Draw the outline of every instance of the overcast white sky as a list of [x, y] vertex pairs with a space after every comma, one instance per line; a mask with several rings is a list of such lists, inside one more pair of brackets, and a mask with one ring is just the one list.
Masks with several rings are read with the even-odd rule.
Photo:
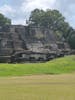
[[60, 11], [66, 19], [69, 24], [75, 28], [75, 0], [0, 0], [0, 13], [3, 13], [5, 16], [10, 18], [11, 20], [12, 18], [12, 24], [25, 24], [25, 19], [26, 19], [28, 18], [31, 11], [36, 8], [44, 9], [45, 10], [49, 8], [52, 9], [56, 9]]

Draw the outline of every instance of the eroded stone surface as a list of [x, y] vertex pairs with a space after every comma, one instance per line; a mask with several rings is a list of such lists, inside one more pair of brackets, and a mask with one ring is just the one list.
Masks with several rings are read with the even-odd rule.
[[[38, 57], [38, 52], [40, 56], [42, 52], [44, 55], [42, 57], [48, 53], [54, 52], [59, 54], [59, 53], [62, 49], [64, 50], [68, 50], [69, 48], [68, 44], [64, 42], [59, 38], [58, 38], [56, 34], [54, 34], [54, 32], [48, 29], [38, 28], [37, 26], [37, 28], [19, 25], [12, 25], [8, 26], [0, 27], [0, 63], [2, 59], [2, 57], [4, 57], [3, 59], [7, 59], [6, 62], [10, 61], [11, 56], [18, 52], [24, 52], [25, 54], [30, 51], [32, 54], [30, 54], [35, 56], [32, 57], [38, 58], [37, 55]], [[34, 55], [34, 53], [31, 52], [37, 52], [36, 53], [36, 55]], [[25, 55], [21, 56], [24, 57], [24, 56]]]

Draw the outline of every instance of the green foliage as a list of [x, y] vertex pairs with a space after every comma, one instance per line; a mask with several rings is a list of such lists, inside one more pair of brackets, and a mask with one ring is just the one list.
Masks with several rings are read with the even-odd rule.
[[75, 56], [68, 56], [63, 58], [52, 60], [54, 61], [50, 61], [46, 63], [40, 63], [30, 64], [32, 63], [26, 64], [0, 64], [0, 76], [19, 76], [28, 75], [32, 75], [36, 74], [34, 75], [39, 74], [56, 74], [67, 73], [74, 72], [75, 70]]
[[29, 19], [29, 26], [34, 26], [48, 28], [55, 32], [55, 33], [60, 35], [58, 36], [62, 38], [61, 39], [65, 38], [67, 42], [68, 41], [70, 44], [71, 48], [75, 48], [75, 41], [74, 43], [75, 39], [74, 37], [72, 41], [72, 39], [73, 35], [71, 34], [75, 33], [74, 29], [71, 27], [70, 26], [65, 20], [65, 19], [61, 13], [57, 10], [51, 10], [49, 9], [45, 11], [44, 10], [36, 9], [32, 11], [30, 16]]
[[[60, 12], [56, 10], [52, 10], [48, 9], [47, 11], [39, 10], [40, 9], [35, 9], [36, 10], [32, 11], [29, 19], [30, 24], [29, 22], [29, 26], [30, 25], [43, 26], [44, 27], [56, 29], [57, 28], [56, 25], [60, 26], [58, 25], [61, 24], [59, 23], [63, 24], [65, 18], [64, 18]], [[60, 23], [59, 22], [60, 20]]]
[[0, 26], [6, 25], [10, 25], [11, 24], [11, 20], [7, 18], [2, 14], [0, 14]]
[[70, 45], [74, 50], [75, 48], [75, 34], [73, 34], [69, 37], [68, 41]]
[[51, 10], [49, 9], [45, 11], [37, 9], [36, 8], [33, 12], [32, 10], [29, 20], [29, 25], [33, 25], [32, 26], [36, 25], [36, 26], [49, 28], [55, 31], [60, 31], [61, 32], [62, 30], [63, 34], [65, 30], [65, 34], [66, 33], [69, 27], [69, 25], [66, 21], [65, 23], [65, 19], [62, 15], [58, 10]]

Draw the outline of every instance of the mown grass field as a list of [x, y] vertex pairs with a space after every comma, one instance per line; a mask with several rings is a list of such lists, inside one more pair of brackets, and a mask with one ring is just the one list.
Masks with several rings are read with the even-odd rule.
[[57, 75], [35, 75], [31, 76], [11, 77], [0, 77], [0, 100], [75, 100], [75, 74], [73, 73], [74, 74], [69, 74], [65, 75], [67, 74]]
[[57, 59], [50, 61], [46, 63], [31, 64], [0, 64], [0, 100], [75, 100], [75, 56], [68, 56], [66, 57]]
[[31, 64], [33, 63], [27, 64], [0, 64], [0, 76], [20, 76], [29, 75], [44, 74], [59, 74], [66, 73], [70, 73], [75, 71], [75, 56], [68, 56], [61, 58], [57, 59], [44, 63], [37, 63]]

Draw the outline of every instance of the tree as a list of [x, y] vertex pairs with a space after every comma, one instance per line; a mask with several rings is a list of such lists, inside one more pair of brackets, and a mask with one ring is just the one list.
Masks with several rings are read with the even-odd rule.
[[58, 31], [63, 34], [60, 35], [62, 35], [66, 38], [68, 30], [69, 30], [69, 25], [66, 21], [65, 23], [65, 19], [62, 15], [58, 10], [52, 10], [48, 9], [45, 11], [37, 9], [35, 9], [35, 10], [31, 12], [31, 14], [29, 18], [29, 26], [36, 26], [48, 28], [54, 31]]
[[0, 26], [6, 25], [10, 25], [11, 24], [11, 20], [3, 15], [4, 14], [0, 14]]
[[[63, 40], [63, 36], [66, 40], [66, 42], [67, 40], [70, 44], [72, 48], [75, 47], [75, 43], [74, 40], [75, 42], [75, 37], [74, 33], [75, 33], [74, 29], [71, 27], [70, 26], [65, 20], [65, 17], [57, 10], [53, 10], [47, 9], [46, 11], [38, 9], [36, 9], [32, 11], [28, 21], [29, 21], [29, 26], [33, 26], [40, 27], [48, 28], [54, 31], [55, 33], [56, 34], [62, 38]], [[74, 39], [73, 37], [74, 34]]]
[[[63, 25], [65, 19], [59, 11], [55, 10], [51, 10], [49, 9], [45, 11], [37, 9], [35, 9], [35, 10], [31, 12], [31, 14], [29, 18], [29, 23], [30, 21], [29, 25], [44, 26], [42, 27], [53, 28], [53, 29], [60, 28], [58, 27], [62, 24]], [[56, 27], [56, 25], [57, 25], [57, 26]]]
[[75, 49], [75, 34], [72, 34], [70, 38], [69, 39], [69, 43], [72, 49]]

